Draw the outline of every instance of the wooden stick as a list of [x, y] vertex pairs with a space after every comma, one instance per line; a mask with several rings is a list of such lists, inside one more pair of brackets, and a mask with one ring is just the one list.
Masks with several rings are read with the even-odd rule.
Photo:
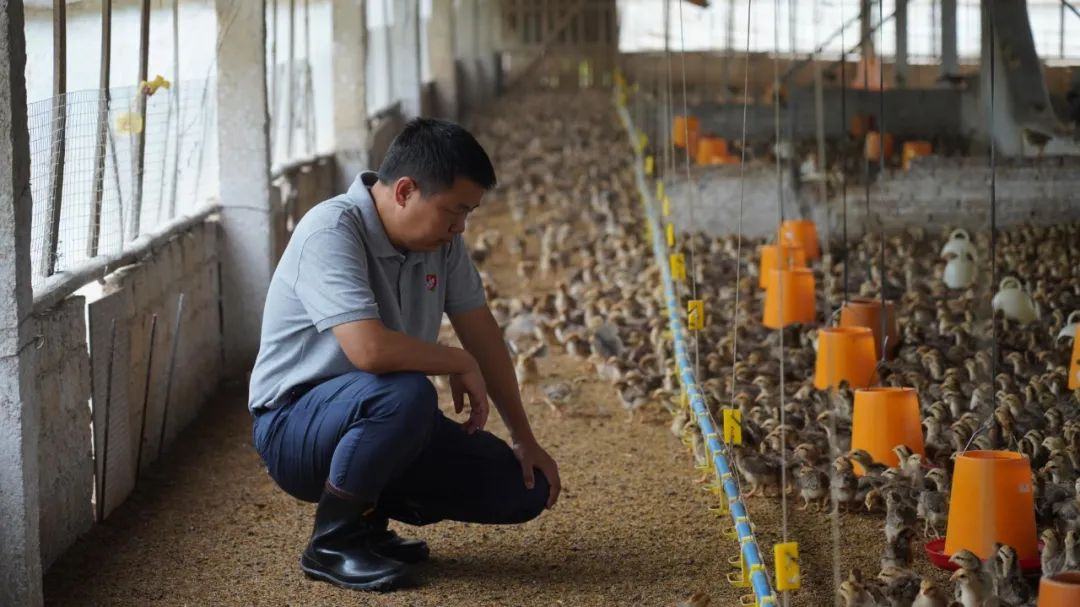
[[183, 311], [184, 293], [180, 293], [178, 298], [176, 314], [173, 330], [173, 335], [170, 352], [166, 381], [165, 394], [159, 440], [158, 459], [163, 452], [166, 431], [168, 410], [171, 398], [171, 389], [175, 366], [175, 362], [178, 342], [180, 337], [180, 325]]
[[96, 257], [99, 250], [101, 224], [102, 202], [104, 187], [105, 157], [109, 125], [108, 113], [110, 101], [111, 32], [112, 4], [111, 0], [103, 0], [101, 16], [101, 48], [99, 72], [99, 103], [93, 179], [92, 206], [87, 253], [88, 258]]
[[136, 484], [141, 470], [141, 463], [145, 436], [146, 414], [149, 395], [149, 390], [152, 371], [153, 355], [153, 351], [158, 317], [156, 313], [152, 315], [148, 349], [144, 388], [144, 397], [142, 405], [142, 412], [140, 426], [135, 472]]
[[40, 270], [43, 277], [47, 277], [53, 274], [56, 267], [63, 193], [65, 156], [66, 123], [66, 5], [65, 0], [53, 0], [53, 118], [50, 135], [52, 139], [50, 166], [50, 187], [45, 238], [46, 242], [41, 254]]
[[99, 459], [101, 463], [100, 484], [100, 492], [97, 497], [97, 519], [99, 523], [105, 519], [105, 507], [107, 484], [107, 470], [108, 448], [113, 367], [115, 352], [116, 326], [116, 318], [111, 321], [110, 342], [107, 356], [108, 356], [106, 376], [106, 391], [104, 403], [103, 440], [100, 446]]

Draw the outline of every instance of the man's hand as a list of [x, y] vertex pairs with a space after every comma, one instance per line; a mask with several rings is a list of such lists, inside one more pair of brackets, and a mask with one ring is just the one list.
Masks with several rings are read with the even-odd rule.
[[554, 506], [561, 491], [561, 482], [557, 465], [553, 458], [534, 440], [519, 442], [515, 440], [512, 444], [513, 452], [521, 464], [524, 481], [527, 488], [531, 490], [535, 484], [533, 467], [538, 468], [548, 480], [550, 488], [546, 507], [550, 509]]
[[455, 412], [460, 414], [464, 408], [465, 394], [469, 397], [470, 416], [462, 425], [467, 434], [472, 434], [484, 428], [490, 409], [485, 381], [475, 361], [471, 369], [465, 373], [449, 375], [449, 379], [454, 405]]

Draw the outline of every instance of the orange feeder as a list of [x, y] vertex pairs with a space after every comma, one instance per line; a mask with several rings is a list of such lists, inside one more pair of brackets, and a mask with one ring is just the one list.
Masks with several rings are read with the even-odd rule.
[[845, 380], [854, 388], [865, 388], [871, 385], [875, 379], [876, 360], [872, 330], [866, 327], [828, 327], [820, 330], [818, 334], [818, 349], [815, 366], [814, 383], [815, 387], [821, 390], [838, 385], [840, 381]]
[[930, 142], [918, 140], [916, 141], [908, 141], [903, 144], [902, 149], [902, 166], [905, 171], [910, 169], [910, 160], [919, 157], [928, 156], [932, 154], [932, 146]]
[[[893, 467], [899, 465], [899, 457], [892, 451], [896, 446], [903, 445], [920, 454], [925, 455], [918, 396], [915, 389], [903, 387], [874, 387], [855, 391], [851, 449], [856, 450], [861, 449], [867, 451], [875, 461]], [[864, 472], [859, 464], [854, 463], [855, 470], [860, 476]]]
[[956, 456], [944, 553], [951, 555], [965, 548], [985, 560], [995, 553], [995, 541], [1013, 546], [1021, 560], [1039, 558], [1035, 521], [1034, 494], [1030, 462], [1026, 456], [1013, 451], [969, 451]]
[[872, 127], [873, 123], [873, 116], [866, 114], [853, 114], [849, 120], [849, 132], [854, 138], [859, 139], [863, 138]]
[[1037, 607], [1074, 607], [1080, 604], [1080, 571], [1068, 571], [1049, 577], [1042, 577], [1040, 581]]
[[[866, 136], [864, 153], [867, 160], [872, 161], [879, 161], [881, 152], [881, 135], [876, 131], [869, 131]], [[892, 133], [884, 133], [884, 144], [885, 158], [888, 159], [893, 156], [894, 146], [894, 139]]]
[[700, 125], [698, 118], [691, 116], [675, 116], [673, 120], [672, 131], [672, 141], [675, 147], [683, 148], [687, 146], [688, 138], [688, 134], [691, 141], [696, 139]]
[[700, 137], [697, 144], [695, 160], [698, 165], [719, 164], [722, 158], [726, 157], [728, 153], [727, 143], [725, 139], [716, 137]]
[[767, 287], [768, 280], [773, 270], [781, 269], [806, 268], [806, 257], [804, 249], [800, 246], [786, 245], [764, 245], [760, 247], [759, 287], [763, 289]]
[[1068, 389], [1073, 390], [1080, 389], [1080, 331], [1076, 337], [1075, 335], [1069, 371]]
[[812, 220], [787, 220], [783, 221], [778, 231], [778, 240], [779, 244], [800, 246], [805, 250], [807, 259], [812, 261], [821, 258], [821, 253], [815, 225]]
[[794, 268], [789, 270], [774, 270], [770, 273], [766, 286], [765, 302], [763, 318], [763, 323], [766, 327], [777, 329], [796, 323], [813, 323], [816, 315], [814, 277], [811, 270], [804, 268]]
[[[873, 332], [874, 342], [874, 351], [878, 357], [881, 353], [881, 303], [880, 299], [855, 297], [842, 306], [839, 325], [843, 327], [851, 327], [858, 326], [870, 328]], [[887, 358], [893, 358], [899, 346], [899, 334], [893, 301], [886, 301], [886, 312]]]

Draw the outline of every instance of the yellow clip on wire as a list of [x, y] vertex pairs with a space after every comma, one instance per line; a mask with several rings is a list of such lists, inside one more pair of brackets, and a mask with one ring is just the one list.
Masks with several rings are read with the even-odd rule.
[[657, 180], [656, 185], [656, 198], [662, 200], [665, 198], [664, 193], [665, 189], [664, 186], [664, 182], [661, 180]]
[[638, 152], [644, 151], [648, 144], [648, 136], [644, 133], [639, 133], [638, 142]]
[[697, 299], [688, 301], [688, 307], [687, 326], [690, 331], [699, 331], [704, 329], [705, 323], [705, 316], [703, 300]]
[[671, 202], [669, 197], [665, 196], [662, 199], [662, 206], [661, 204], [662, 212], [662, 216], [666, 218], [671, 215]]
[[684, 255], [680, 253], [672, 253], [670, 256], [670, 267], [673, 280], [682, 282], [686, 280], [686, 268]]
[[734, 408], [725, 408], [722, 410], [723, 416], [723, 426], [724, 442], [730, 445], [742, 445], [741, 422], [741, 411]]
[[646, 176], [652, 176], [654, 169], [654, 158], [651, 154], [645, 157], [644, 164], [644, 171]]
[[801, 578], [798, 557], [798, 542], [788, 542], [774, 545], [776, 590], [781, 591], [798, 590], [801, 585]]
[[675, 245], [675, 233], [674, 224], [668, 223], [665, 227], [667, 246], [672, 249]]

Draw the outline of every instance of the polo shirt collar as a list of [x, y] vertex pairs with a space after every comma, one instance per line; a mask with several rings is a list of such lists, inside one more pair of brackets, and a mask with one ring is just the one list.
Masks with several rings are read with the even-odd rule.
[[368, 237], [368, 244], [371, 248], [374, 255], [378, 257], [389, 257], [406, 258], [405, 254], [396, 249], [390, 241], [368, 188], [376, 183], [378, 176], [374, 171], [363, 171], [356, 178], [347, 192], [347, 197], [360, 208], [362, 220]]

